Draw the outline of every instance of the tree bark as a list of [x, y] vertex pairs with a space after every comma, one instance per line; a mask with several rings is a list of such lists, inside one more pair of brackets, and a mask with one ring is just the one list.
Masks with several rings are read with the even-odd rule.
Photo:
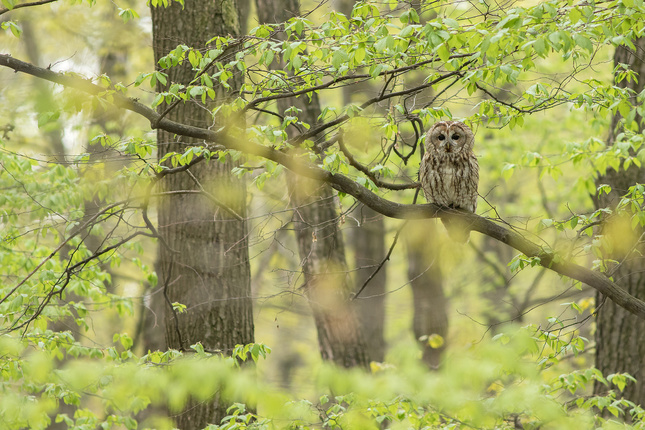
[[[351, 230], [351, 240], [350, 245], [354, 252], [355, 276], [355, 291], [359, 291], [386, 255], [385, 236], [386, 235], [384, 217], [360, 202], [352, 215], [361, 223]], [[387, 269], [387, 263], [374, 276], [361, 294], [356, 300], [359, 322], [365, 336], [368, 355], [372, 361], [384, 362], [387, 346], [385, 340], [385, 300]], [[374, 96], [379, 91], [367, 82], [342, 87], [344, 105], [348, 105], [353, 102], [362, 102]], [[357, 0], [335, 0], [333, 3], [336, 10], [349, 17]]]
[[[165, 315], [167, 347], [183, 350], [200, 341], [206, 350], [215, 350], [227, 354], [238, 344], [247, 344], [254, 341], [246, 217], [246, 192], [244, 183], [230, 174], [234, 164], [227, 156], [227, 161], [213, 160], [197, 164], [185, 172], [165, 176], [160, 183], [164, 191], [203, 189], [222, 202], [219, 206], [203, 196], [175, 194], [162, 198], [158, 212], [158, 230], [163, 239], [159, 245], [158, 276], [164, 286], [167, 303]], [[180, 43], [199, 49], [205, 48], [208, 40], [215, 36], [238, 35], [239, 13], [235, 0], [215, 1], [196, 0], [185, 3], [185, 7], [173, 2], [169, 8], [151, 8], [153, 25], [153, 45], [156, 62]], [[176, 416], [177, 427], [184, 429], [199, 429], [211, 424], [218, 424], [226, 414], [227, 403], [220, 401], [218, 393], [213, 393], [213, 399], [205, 402], [193, 402]], [[179, 104], [167, 114], [167, 118], [202, 127], [209, 127], [214, 122], [208, 107], [193, 101]], [[160, 130], [157, 135], [159, 158], [172, 151], [181, 153], [191, 145], [202, 145], [203, 141], [181, 137]], [[169, 82], [188, 84], [194, 76], [189, 64], [169, 70]], [[174, 312], [169, 305], [176, 302], [186, 306], [185, 313]], [[222, 101], [226, 95], [219, 90], [218, 95]], [[158, 82], [158, 91], [165, 90]], [[162, 104], [160, 112], [168, 107]]]
[[[54, 160], [58, 162], [65, 162], [66, 153], [66, 149], [63, 142], [62, 127], [59, 119], [48, 124], [44, 128], [43, 132], [47, 142], [47, 147], [46, 151], [51, 154]], [[38, 114], [42, 114], [58, 112], [58, 107], [53, 95], [52, 87], [42, 80], [34, 80], [34, 87], [37, 93], [35, 109]], [[34, 64], [41, 64], [41, 58], [39, 43], [34, 33], [34, 25], [28, 18], [21, 22], [23, 29], [23, 34], [21, 39], [24, 44], [27, 57], [30, 62]]]
[[[445, 349], [445, 341], [448, 331], [447, 301], [443, 291], [443, 279], [439, 263], [439, 244], [437, 240], [436, 220], [410, 221], [403, 235], [407, 246], [408, 266], [408, 278], [412, 287], [414, 312], [413, 321], [413, 332], [422, 349], [422, 360], [433, 370], [439, 366], [442, 353]], [[432, 341], [432, 335], [440, 335], [442, 340], [436, 339]]]
[[[613, 373], [627, 372], [637, 379], [639, 383], [629, 383], [622, 392], [623, 397], [638, 404], [645, 403], [645, 320], [637, 317], [607, 298], [598, 291], [596, 297], [597, 316], [596, 321], [596, 367], [606, 376]], [[609, 268], [609, 273], [618, 285], [637, 298], [645, 299], [645, 264], [642, 228], [632, 229], [629, 217], [608, 217], [601, 229], [603, 233], [610, 229], [612, 234], [605, 237], [612, 242], [612, 248], [603, 257], [619, 261], [619, 265]], [[619, 171], [611, 169], [597, 178], [596, 185], [607, 184], [611, 186], [613, 192], [595, 201], [596, 208], [605, 207], [615, 208], [620, 197], [628, 192], [628, 188], [638, 183], [645, 183], [645, 168], [638, 168], [632, 165], [626, 170], [621, 166]], [[637, 80], [616, 82], [617, 86], [632, 88], [638, 95], [645, 87], [645, 63], [641, 54], [645, 49], [645, 38], [633, 40], [639, 54], [626, 47], [617, 47], [614, 57], [615, 65], [624, 64], [637, 74]], [[621, 117], [618, 113], [613, 117], [608, 142], [609, 146], [615, 143], [617, 134], [621, 132]], [[596, 381], [594, 391], [598, 394], [605, 393], [609, 388]], [[636, 121], [642, 131], [642, 119], [637, 115]]]
[[354, 250], [355, 276], [355, 291], [358, 291], [369, 281], [364, 290], [356, 300], [359, 319], [366, 341], [367, 353], [372, 361], [383, 362], [385, 358], [386, 346], [384, 334], [385, 322], [385, 303], [387, 268], [387, 263], [370, 279], [369, 279], [385, 257], [387, 252], [385, 244], [385, 226], [384, 217], [363, 204], [359, 204], [352, 214], [361, 224], [351, 230], [351, 242]]
[[[293, 223], [296, 234], [304, 280], [304, 290], [310, 302], [318, 335], [319, 346], [322, 358], [343, 367], [368, 366], [370, 361], [365, 349], [365, 341], [354, 306], [349, 300], [352, 287], [346, 262], [342, 234], [339, 228], [339, 216], [336, 209], [333, 190], [328, 184], [300, 177], [288, 171], [287, 180], [291, 204], [294, 209]], [[261, 23], [280, 23], [300, 14], [300, 5], [298, 0], [256, 0], [259, 19]], [[298, 115], [302, 121], [314, 125], [320, 113], [320, 106], [318, 96], [314, 93], [310, 102], [307, 98], [281, 99], [276, 103], [281, 114], [292, 105], [303, 111]], [[298, 132], [291, 126], [286, 132], [292, 137]]]
[[[93, 183], [110, 176], [117, 168], [114, 163], [109, 165], [112, 171], [108, 172], [108, 168], [102, 164], [111, 158], [117, 159], [119, 154], [109, 148], [88, 144], [85, 149], [90, 156], [90, 162], [79, 171], [86, 183]], [[64, 163], [68, 155], [63, 141], [62, 126], [58, 119], [49, 123], [41, 129], [46, 141], [46, 152], [51, 154], [53, 162]], [[46, 81], [36, 80], [33, 87], [37, 92], [35, 109], [38, 114], [54, 113], [60, 111], [52, 89]], [[39, 39], [34, 32], [35, 28], [32, 21], [24, 19], [21, 23], [24, 33], [21, 39], [24, 44], [26, 54], [30, 62], [38, 64], [43, 63], [40, 52]], [[117, 64], [127, 64], [127, 50], [119, 51], [124, 58], [117, 59], [115, 53], [110, 50], [100, 57], [99, 74], [104, 74], [117, 81], [125, 77], [123, 68], [118, 68]], [[115, 121], [119, 112], [116, 108], [98, 105], [91, 115], [90, 129], [98, 129], [106, 133], [120, 134], [120, 130], [108, 127], [109, 121]], [[48, 326], [55, 332], [70, 332], [76, 341], [81, 338], [82, 332], [75, 320], [79, 315], [71, 308], [72, 316], [52, 322]], [[83, 200], [84, 216], [79, 220], [81, 225], [94, 216], [101, 207], [103, 202], [97, 196]], [[66, 414], [72, 418], [77, 408], [60, 401], [57, 411], [52, 417], [52, 421], [47, 428], [51, 430], [67, 429], [65, 422], [55, 423], [55, 414]], [[88, 231], [82, 231], [83, 244], [93, 253], [100, 249], [104, 238]], [[85, 298], [67, 291], [59, 301], [60, 307], [68, 306], [70, 302], [83, 302]], [[115, 331], [121, 331], [120, 319], [112, 315], [108, 317], [108, 321]], [[74, 251], [72, 247], [66, 246], [61, 251], [62, 258], [69, 259]], [[107, 264], [100, 264], [101, 270], [109, 274], [114, 283], [116, 276]], [[113, 282], [105, 282], [107, 292], [113, 292]], [[60, 365], [64, 364], [67, 359], [63, 359]]]
[[338, 226], [339, 221], [332, 189], [326, 184], [298, 177], [292, 174], [288, 178], [292, 204], [295, 210], [293, 221], [296, 233], [304, 278], [304, 289], [311, 304], [318, 335], [319, 346], [322, 358], [344, 367], [367, 367], [370, 360], [366, 350], [364, 336], [359, 323], [355, 308], [350, 300], [351, 284], [345, 257], [343, 241]]

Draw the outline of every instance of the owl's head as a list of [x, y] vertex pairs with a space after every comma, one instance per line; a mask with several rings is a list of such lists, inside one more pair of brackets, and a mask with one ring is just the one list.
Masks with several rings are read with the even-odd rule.
[[458, 121], [443, 121], [435, 124], [427, 133], [425, 143], [427, 152], [445, 153], [450, 154], [466, 153], [473, 150], [474, 142], [474, 135], [471, 129], [463, 123]]

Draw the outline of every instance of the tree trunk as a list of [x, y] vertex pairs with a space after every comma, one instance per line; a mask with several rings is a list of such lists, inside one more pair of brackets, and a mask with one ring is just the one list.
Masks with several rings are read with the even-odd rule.
[[[633, 315], [599, 293], [596, 296], [597, 315], [596, 322], [596, 367], [606, 376], [613, 373], [624, 372], [631, 374], [639, 382], [628, 384], [622, 394], [624, 398], [642, 405], [645, 401], [645, 325], [645, 321]], [[628, 216], [621, 219], [611, 217], [601, 230], [611, 229], [612, 234], [605, 237], [613, 242], [614, 248], [611, 253], [607, 252], [604, 257], [619, 261], [620, 265], [608, 268], [609, 275], [629, 293], [641, 299], [645, 299], [645, 261], [642, 257], [645, 247], [642, 242], [643, 229], [632, 230]], [[596, 185], [609, 184], [613, 191], [608, 195], [596, 200], [596, 207], [615, 207], [619, 198], [627, 192], [629, 187], [637, 183], [645, 183], [645, 168], [638, 168], [633, 165], [627, 169], [622, 168], [618, 171], [611, 169], [597, 178]], [[624, 80], [615, 85], [632, 88], [638, 95], [645, 87], [645, 64], [641, 55], [625, 47], [617, 47], [614, 58], [615, 65], [625, 64], [636, 73], [638, 82]], [[621, 118], [618, 113], [613, 117], [608, 144], [612, 146], [621, 130], [620, 122]], [[640, 54], [645, 50], [645, 38], [633, 40]], [[609, 388], [597, 382], [593, 390], [598, 394], [605, 393]], [[641, 118], [637, 115], [640, 130], [642, 130]]]
[[[384, 259], [387, 251], [385, 244], [385, 227], [384, 216], [374, 211], [363, 204], [359, 204], [352, 214], [361, 224], [351, 230], [351, 242], [354, 250], [355, 274], [355, 292], [360, 290]], [[374, 361], [383, 362], [385, 358], [386, 346], [384, 335], [385, 317], [385, 303], [387, 268], [386, 263], [372, 278], [356, 300], [360, 324], [367, 342], [366, 346], [369, 357]]]
[[[386, 235], [384, 217], [363, 204], [358, 205], [353, 215], [361, 224], [351, 230], [351, 240], [350, 245], [354, 252], [355, 276], [355, 291], [359, 291], [385, 256], [386, 252], [385, 239]], [[385, 299], [387, 268], [387, 263], [370, 281], [356, 301], [360, 325], [365, 335], [367, 352], [372, 361], [383, 362], [385, 358], [386, 346], [384, 330], [385, 326]], [[343, 103], [347, 105], [353, 102], [362, 102], [374, 96], [379, 91], [367, 82], [342, 87]], [[335, 0], [333, 3], [336, 10], [349, 17], [357, 0]]]
[[[111, 158], [118, 159], [119, 153], [97, 145], [87, 145], [86, 152], [90, 154], [90, 162], [80, 171], [86, 183], [93, 183], [102, 180], [109, 175], [103, 163]], [[47, 124], [41, 131], [46, 139], [46, 152], [50, 153], [55, 162], [65, 163], [67, 155], [59, 120]], [[44, 80], [35, 80], [34, 85], [37, 93], [36, 112], [43, 114], [57, 112], [59, 108], [53, 94], [51, 86]], [[22, 23], [24, 33], [21, 39], [25, 46], [25, 51], [30, 62], [37, 65], [42, 63], [40, 52], [39, 40], [34, 33], [33, 22], [25, 19]], [[127, 51], [123, 50], [119, 52], [124, 58], [117, 59], [115, 54], [110, 51], [100, 57], [100, 74], [104, 74], [116, 80], [124, 78], [123, 68], [118, 68], [117, 64], [127, 64]], [[108, 123], [115, 120], [116, 110], [99, 105], [92, 113], [90, 129], [99, 128], [101, 132], [119, 134], [121, 130], [109, 129]], [[78, 341], [83, 333], [74, 319], [78, 316], [72, 308], [73, 317], [69, 317], [49, 323], [49, 327], [56, 332], [68, 331]], [[65, 422], [55, 423], [55, 414], [66, 414], [73, 417], [77, 407], [60, 401], [57, 411], [52, 417], [52, 423], [46, 428], [50, 430], [67, 429]], [[86, 198], [83, 203], [84, 207], [84, 217], [79, 221], [81, 225], [96, 214], [102, 203], [97, 196], [91, 199]], [[86, 247], [93, 253], [100, 249], [104, 238], [88, 231], [80, 234]], [[84, 298], [75, 294], [66, 292], [60, 300], [59, 306], [68, 306], [70, 302], [83, 302]], [[120, 319], [111, 314], [107, 320], [116, 331], [121, 331]], [[66, 246], [61, 249], [61, 256], [69, 259], [74, 251], [72, 247]], [[114, 283], [115, 276], [108, 264], [100, 264], [102, 271], [108, 273]], [[113, 283], [107, 282], [105, 286], [108, 292], [113, 293]], [[117, 169], [114, 164], [109, 164], [113, 171]], [[66, 359], [59, 363], [62, 367]]]
[[[291, 203], [295, 211], [293, 219], [304, 278], [304, 288], [311, 305], [318, 334], [319, 345], [322, 358], [344, 367], [369, 366], [369, 358], [365, 349], [365, 341], [359, 323], [355, 308], [349, 299], [352, 288], [346, 262], [342, 236], [339, 226], [339, 216], [336, 210], [333, 191], [329, 185], [287, 173], [287, 180]], [[256, 0], [259, 19], [261, 23], [280, 23], [300, 14], [299, 0]], [[315, 124], [320, 113], [320, 106], [316, 93], [310, 101], [306, 98], [284, 99], [278, 100], [278, 110], [282, 113], [293, 104], [303, 111], [299, 115], [301, 120], [310, 124]], [[295, 130], [290, 128], [286, 131], [292, 135]]]
[[[215, 160], [199, 163], [185, 172], [166, 176], [161, 182], [163, 191], [196, 190], [203, 188], [221, 202], [219, 206], [203, 196], [176, 194], [164, 197], [160, 202], [158, 214], [159, 233], [164, 239], [159, 246], [158, 275], [168, 302], [165, 314], [167, 347], [183, 350], [200, 341], [206, 350], [216, 350], [228, 354], [238, 344], [246, 344], [254, 341], [246, 217], [246, 192], [244, 183], [229, 174], [234, 165], [228, 156], [226, 163]], [[194, 0], [185, 3], [185, 7], [173, 2], [169, 8], [152, 8], [153, 38], [155, 61], [181, 43], [199, 49], [205, 48], [208, 40], [217, 35], [238, 35], [239, 21], [237, 5], [234, 0], [213, 1]], [[191, 403], [176, 418], [177, 427], [184, 429], [199, 429], [211, 424], [218, 424], [226, 414], [227, 403], [221, 402], [216, 392], [211, 401]], [[168, 113], [167, 118], [195, 126], [208, 127], [213, 121], [208, 106], [200, 106], [197, 101], [179, 104]], [[159, 131], [157, 137], [159, 159], [169, 152], [182, 152], [191, 145], [204, 145], [200, 142]], [[186, 60], [184, 66], [169, 70], [169, 82], [188, 84], [195, 74]], [[185, 313], [174, 312], [168, 304], [176, 302], [186, 306]], [[226, 95], [218, 91], [220, 101]], [[160, 112], [168, 107], [162, 104]], [[158, 91], [165, 90], [158, 84]]]
[[[442, 354], [445, 349], [448, 326], [447, 303], [443, 289], [443, 279], [440, 267], [440, 256], [437, 226], [435, 220], [425, 220], [408, 224], [405, 237], [408, 259], [408, 278], [412, 287], [414, 312], [413, 321], [413, 332], [423, 351], [423, 360], [431, 369], [435, 369], [439, 366]], [[436, 13], [430, 8], [424, 13], [421, 0], [410, 0], [410, 7], [416, 11], [422, 26], [429, 19], [433, 19]], [[417, 85], [422, 82], [425, 77], [413, 73], [408, 79], [413, 80], [413, 85]], [[413, 110], [415, 106], [408, 106], [408, 109]]]
[[[55, 161], [65, 163], [66, 151], [63, 141], [62, 126], [59, 120], [51, 121], [42, 131], [47, 141], [47, 152], [52, 155]], [[53, 95], [52, 86], [47, 82], [37, 78], [33, 83], [37, 93], [35, 106], [37, 114], [42, 114], [58, 112], [59, 109]], [[25, 52], [30, 63], [37, 65], [41, 64], [40, 48], [38, 44], [38, 40], [34, 34], [34, 25], [28, 18], [20, 22], [24, 30], [21, 39], [25, 46]]]
[[316, 325], [320, 350], [322, 358], [345, 367], [367, 367], [370, 360], [365, 347], [365, 342], [353, 302], [350, 302], [351, 283], [346, 263], [342, 236], [338, 228], [338, 217], [333, 193], [330, 187], [325, 184], [290, 175], [288, 179], [291, 199], [295, 212], [293, 221], [296, 232], [304, 279], [304, 288], [312, 308]]
[[[414, 305], [413, 331], [417, 339], [422, 338], [423, 359], [431, 368], [435, 368], [439, 363], [440, 356], [445, 347], [435, 348], [430, 347], [425, 339], [432, 334], [440, 334], [444, 339], [447, 332], [447, 323], [446, 302], [442, 286], [442, 279], [439, 264], [439, 253], [429, 248], [427, 243], [416, 243], [414, 235], [403, 236], [407, 245], [408, 265], [408, 275], [412, 285]], [[384, 266], [380, 273], [370, 281], [369, 291], [361, 294], [370, 297], [373, 307], [369, 302], [361, 301], [360, 309], [361, 323], [366, 331], [366, 338], [370, 340], [368, 347], [373, 360], [382, 361], [385, 351], [383, 327], [385, 318], [384, 296], [378, 296], [386, 291]], [[382, 230], [376, 231], [371, 229], [366, 231], [357, 230], [354, 242], [356, 259], [375, 261], [382, 259], [385, 254], [384, 225]], [[377, 94], [379, 90], [366, 82], [361, 84], [343, 87], [344, 104], [359, 101], [363, 101]], [[349, 17], [357, 0], [335, 0], [334, 4], [337, 10]], [[357, 284], [359, 289], [363, 284], [363, 274], [369, 275], [369, 270], [357, 271]], [[420, 0], [412, 0], [409, 5], [422, 17]], [[365, 240], [370, 241], [371, 246], [367, 249], [360, 245]], [[426, 76], [417, 76], [415, 80], [422, 81]], [[435, 234], [436, 230], [433, 223], [430, 230]], [[379, 228], [379, 224], [375, 224], [372, 229]], [[363, 265], [357, 260], [357, 267]], [[415, 228], [409, 225], [408, 230]]]
[[439, 264], [439, 244], [436, 239], [437, 235], [436, 220], [410, 221], [404, 232], [404, 237], [407, 249], [408, 263], [408, 278], [412, 287], [414, 307], [413, 326], [413, 332], [423, 351], [423, 361], [431, 368], [437, 368], [440, 363], [441, 355], [445, 348], [445, 341], [448, 330], [447, 303], [442, 287], [443, 279]]

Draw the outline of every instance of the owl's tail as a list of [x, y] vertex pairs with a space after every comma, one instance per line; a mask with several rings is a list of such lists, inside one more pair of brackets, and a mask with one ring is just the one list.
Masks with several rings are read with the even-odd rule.
[[463, 222], [454, 219], [450, 220], [446, 218], [440, 218], [445, 227], [450, 238], [455, 241], [464, 244], [468, 242], [470, 234], [469, 229], [467, 229]]

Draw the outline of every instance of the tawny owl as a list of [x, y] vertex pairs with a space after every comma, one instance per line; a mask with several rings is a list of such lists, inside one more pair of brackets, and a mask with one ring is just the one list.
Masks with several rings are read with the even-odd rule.
[[[455, 121], [443, 121], [435, 124], [426, 134], [425, 143], [426, 152], [422, 160], [420, 168], [420, 182], [428, 202], [447, 207], [475, 212], [477, 204], [477, 191], [479, 176], [479, 169], [477, 160], [473, 152], [474, 140], [474, 135], [470, 128], [461, 122]], [[469, 234], [465, 228], [447, 220], [441, 219], [453, 239], [464, 243], [468, 240]]]

